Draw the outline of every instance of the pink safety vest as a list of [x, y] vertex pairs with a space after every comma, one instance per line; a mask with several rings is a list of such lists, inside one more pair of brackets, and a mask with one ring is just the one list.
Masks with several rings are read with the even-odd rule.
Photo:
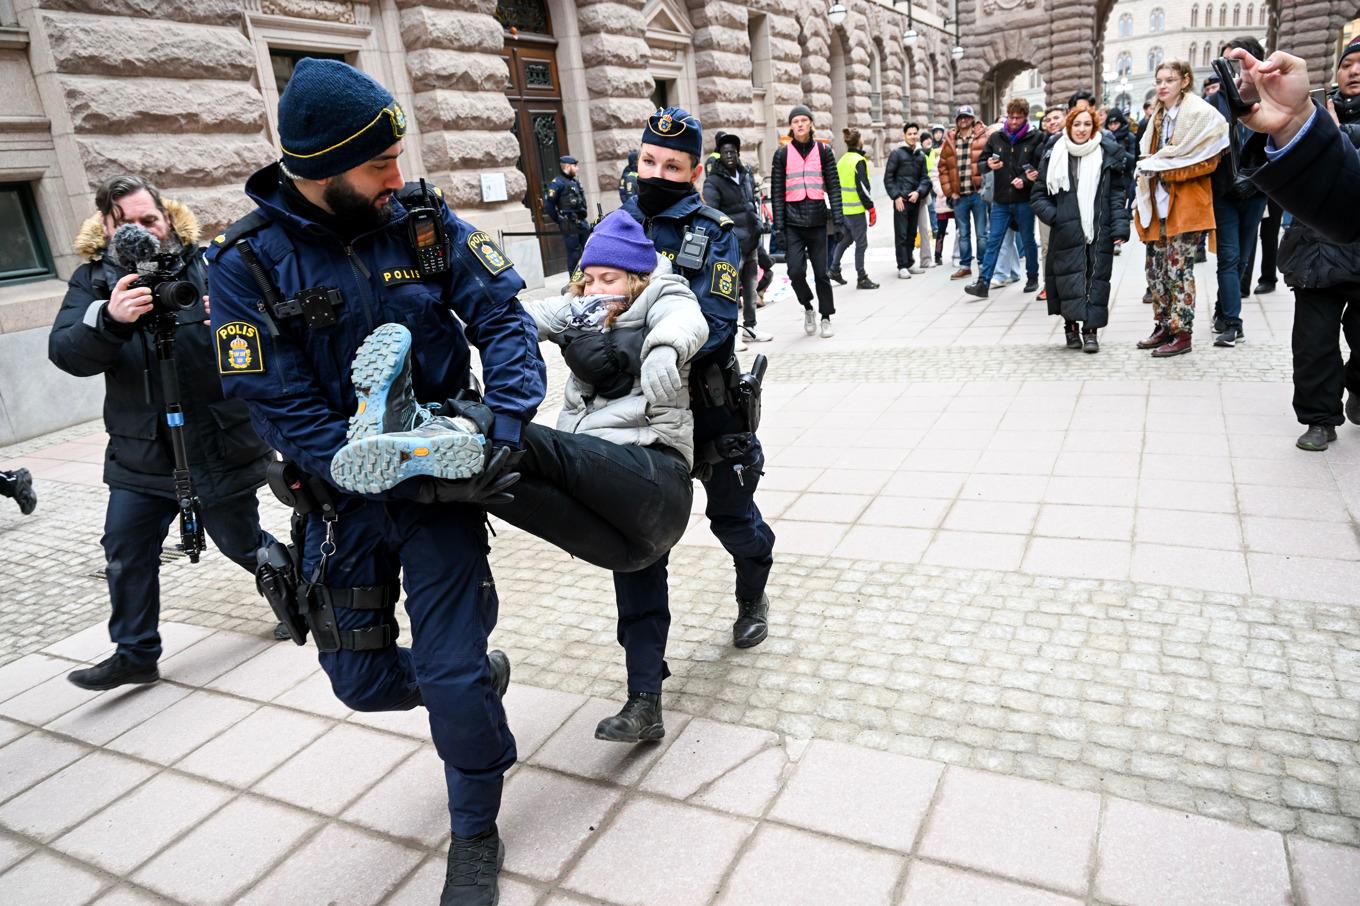
[[808, 157], [803, 157], [792, 142], [787, 145], [786, 170], [786, 202], [795, 202], [807, 199], [820, 200], [826, 198], [821, 165], [821, 149], [815, 140]]

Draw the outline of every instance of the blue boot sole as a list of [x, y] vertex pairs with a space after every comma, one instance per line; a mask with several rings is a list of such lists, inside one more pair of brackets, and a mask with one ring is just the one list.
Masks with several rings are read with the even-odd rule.
[[412, 340], [409, 330], [404, 326], [392, 323], [382, 325], [364, 340], [355, 356], [351, 369], [351, 378], [358, 402], [356, 414], [349, 419], [347, 438], [351, 442], [387, 432], [407, 431], [413, 427], [419, 405], [410, 387], [409, 374], [409, 356]]
[[479, 434], [452, 432], [423, 437], [382, 434], [357, 440], [343, 447], [332, 459], [331, 476], [340, 486], [359, 493], [381, 493], [412, 477], [423, 476], [454, 480], [466, 479], [480, 471], [485, 459], [485, 439]]

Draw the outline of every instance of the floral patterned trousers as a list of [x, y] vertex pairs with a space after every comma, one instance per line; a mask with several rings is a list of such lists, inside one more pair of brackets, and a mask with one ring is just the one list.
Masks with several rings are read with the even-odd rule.
[[1196, 286], [1194, 272], [1196, 254], [1203, 231], [1197, 231], [1160, 239], [1147, 244], [1145, 268], [1148, 290], [1152, 299], [1155, 321], [1175, 334], [1190, 333], [1193, 327]]

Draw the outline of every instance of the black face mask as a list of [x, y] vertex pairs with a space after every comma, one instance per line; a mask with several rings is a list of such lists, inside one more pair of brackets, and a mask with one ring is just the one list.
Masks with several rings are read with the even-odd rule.
[[637, 200], [639, 208], [645, 217], [653, 217], [665, 211], [678, 202], [695, 192], [692, 183], [675, 181], [654, 177], [647, 177], [638, 179], [638, 193]]

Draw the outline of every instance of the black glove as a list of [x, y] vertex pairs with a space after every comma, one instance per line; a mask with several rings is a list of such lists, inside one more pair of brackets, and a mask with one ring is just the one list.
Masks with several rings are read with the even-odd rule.
[[507, 447], [493, 447], [482, 471], [468, 479], [460, 480], [439, 479], [423, 476], [406, 480], [395, 487], [393, 492], [398, 498], [424, 504], [439, 503], [458, 503], [483, 507], [512, 502], [514, 498], [509, 489], [520, 480], [522, 474], [515, 470], [523, 456], [523, 451], [513, 451]]

